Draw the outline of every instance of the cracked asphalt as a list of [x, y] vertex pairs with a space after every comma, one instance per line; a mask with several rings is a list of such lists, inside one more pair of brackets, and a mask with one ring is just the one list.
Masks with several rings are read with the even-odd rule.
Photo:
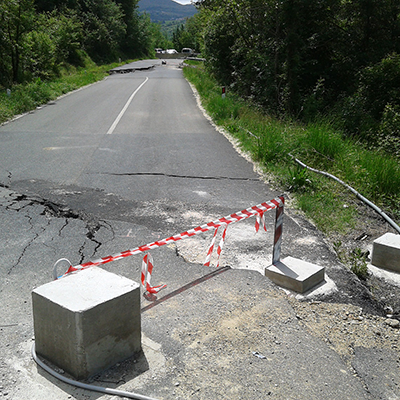
[[[0, 398], [40, 400], [47, 399], [110, 399], [114, 397], [83, 390], [61, 383], [36, 366], [30, 355], [33, 338], [31, 290], [52, 280], [53, 265], [59, 258], [66, 258], [74, 265], [168, 237], [275, 197], [278, 193], [265, 184], [252, 165], [237, 153], [230, 142], [206, 119], [197, 106], [195, 96], [183, 78], [177, 61], [169, 61], [167, 65], [123, 75], [114, 74], [109, 79], [70, 95], [0, 128], [0, 261], [2, 318], [0, 324]], [[246, 220], [229, 227], [219, 270], [202, 266], [212, 234], [198, 236], [151, 251], [155, 263], [152, 284], [166, 283], [167, 287], [155, 297], [142, 295], [142, 353], [91, 379], [92, 384], [136, 392], [159, 399], [322, 399], [397, 399], [400, 395], [396, 379], [399, 375], [398, 330], [377, 323], [386, 315], [381, 306], [357, 279], [339, 261], [316, 228], [291, 208], [289, 196], [284, 217], [282, 257], [290, 255], [326, 267], [325, 283], [305, 296], [283, 291], [261, 274], [271, 261], [274, 212], [266, 214], [267, 232], [254, 233], [254, 220]], [[346, 318], [353, 314], [373, 323], [383, 341], [375, 341], [372, 348], [363, 348], [361, 332], [350, 363], [344, 347], [331, 346], [337, 336], [329, 336], [331, 323], [317, 329], [316, 323], [327, 319], [323, 306], [319, 315], [315, 314], [315, 300], [326, 300], [350, 307]], [[106, 270], [139, 281], [141, 258], [133, 256], [102, 266]], [[146, 82], [111, 135], [106, 133], [131, 93], [148, 76]], [[384, 346], [384, 338], [392, 332], [390, 346]]]

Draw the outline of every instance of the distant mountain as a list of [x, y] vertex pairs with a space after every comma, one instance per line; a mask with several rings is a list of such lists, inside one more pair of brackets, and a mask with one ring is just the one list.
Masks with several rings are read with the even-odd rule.
[[145, 12], [149, 14], [152, 22], [164, 22], [173, 20], [184, 19], [193, 16], [197, 11], [195, 7], [191, 4], [183, 5], [176, 2], [172, 0], [139, 0], [138, 7], [140, 12]]

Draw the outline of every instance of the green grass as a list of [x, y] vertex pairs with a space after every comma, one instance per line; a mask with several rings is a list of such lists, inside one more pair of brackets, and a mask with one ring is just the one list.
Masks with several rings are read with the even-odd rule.
[[255, 106], [245, 102], [228, 91], [224, 100], [221, 95], [221, 88], [207, 73], [201, 63], [195, 68], [184, 68], [185, 77], [198, 89], [204, 107], [217, 124], [225, 128], [231, 135], [239, 140], [242, 150], [250, 154], [253, 160], [257, 161], [274, 184], [282, 190], [290, 190], [298, 207], [323, 231], [327, 233], [333, 232], [345, 234], [355, 227], [357, 214], [354, 204], [354, 196], [341, 185], [328, 178], [298, 168], [289, 153], [311, 167], [328, 172], [338, 177], [391, 215], [400, 216], [400, 160], [386, 153], [366, 149], [358, 143], [345, 138], [341, 133], [334, 130], [329, 122], [322, 120], [316, 123], [304, 125], [290, 120], [283, 120], [266, 115]]

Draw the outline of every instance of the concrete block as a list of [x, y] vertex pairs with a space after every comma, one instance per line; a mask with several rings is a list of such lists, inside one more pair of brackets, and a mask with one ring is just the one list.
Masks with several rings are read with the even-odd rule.
[[392, 233], [387, 233], [382, 236], [373, 242], [373, 247], [371, 260], [371, 264], [377, 267], [386, 269], [398, 272], [400, 272], [400, 236]]
[[138, 283], [96, 267], [92, 267], [48, 283], [32, 291], [35, 343], [36, 353], [67, 372], [77, 379], [86, 379], [133, 355], [141, 350], [140, 287]]
[[318, 284], [324, 281], [325, 272], [325, 268], [314, 264], [291, 257], [286, 257], [285, 259], [265, 268], [265, 275], [278, 285], [283, 287], [300, 293], [304, 293]]

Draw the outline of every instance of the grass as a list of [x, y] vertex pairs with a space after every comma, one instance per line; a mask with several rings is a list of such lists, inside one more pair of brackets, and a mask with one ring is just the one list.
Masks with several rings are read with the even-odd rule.
[[323, 120], [310, 124], [301, 124], [291, 120], [283, 120], [267, 115], [255, 106], [247, 103], [228, 91], [224, 100], [221, 95], [221, 88], [208, 74], [200, 62], [196, 68], [184, 68], [185, 77], [197, 88], [204, 107], [217, 124], [223, 127], [234, 137], [239, 140], [242, 150], [250, 154], [253, 160], [258, 162], [268, 177], [271, 177], [272, 183], [292, 193], [298, 207], [324, 232], [328, 234], [333, 232], [343, 234], [349, 233], [356, 225], [357, 213], [353, 194], [349, 193], [343, 186], [327, 178], [304, 170], [296, 166], [289, 153], [309, 166], [335, 175], [380, 207], [389, 215], [400, 217], [400, 162], [398, 158], [379, 151], [365, 149], [361, 144], [345, 138], [341, 133], [334, 130], [329, 122]]
[[0, 123], [3, 123], [17, 115], [27, 112], [56, 98], [64, 94], [100, 80], [109, 74], [106, 72], [120, 64], [113, 64], [98, 66], [90, 61], [86, 61], [85, 67], [77, 68], [69, 66], [62, 69], [60, 77], [49, 81], [43, 81], [39, 79], [25, 84], [15, 85], [11, 88], [11, 92], [8, 96], [6, 89], [0, 92]]

